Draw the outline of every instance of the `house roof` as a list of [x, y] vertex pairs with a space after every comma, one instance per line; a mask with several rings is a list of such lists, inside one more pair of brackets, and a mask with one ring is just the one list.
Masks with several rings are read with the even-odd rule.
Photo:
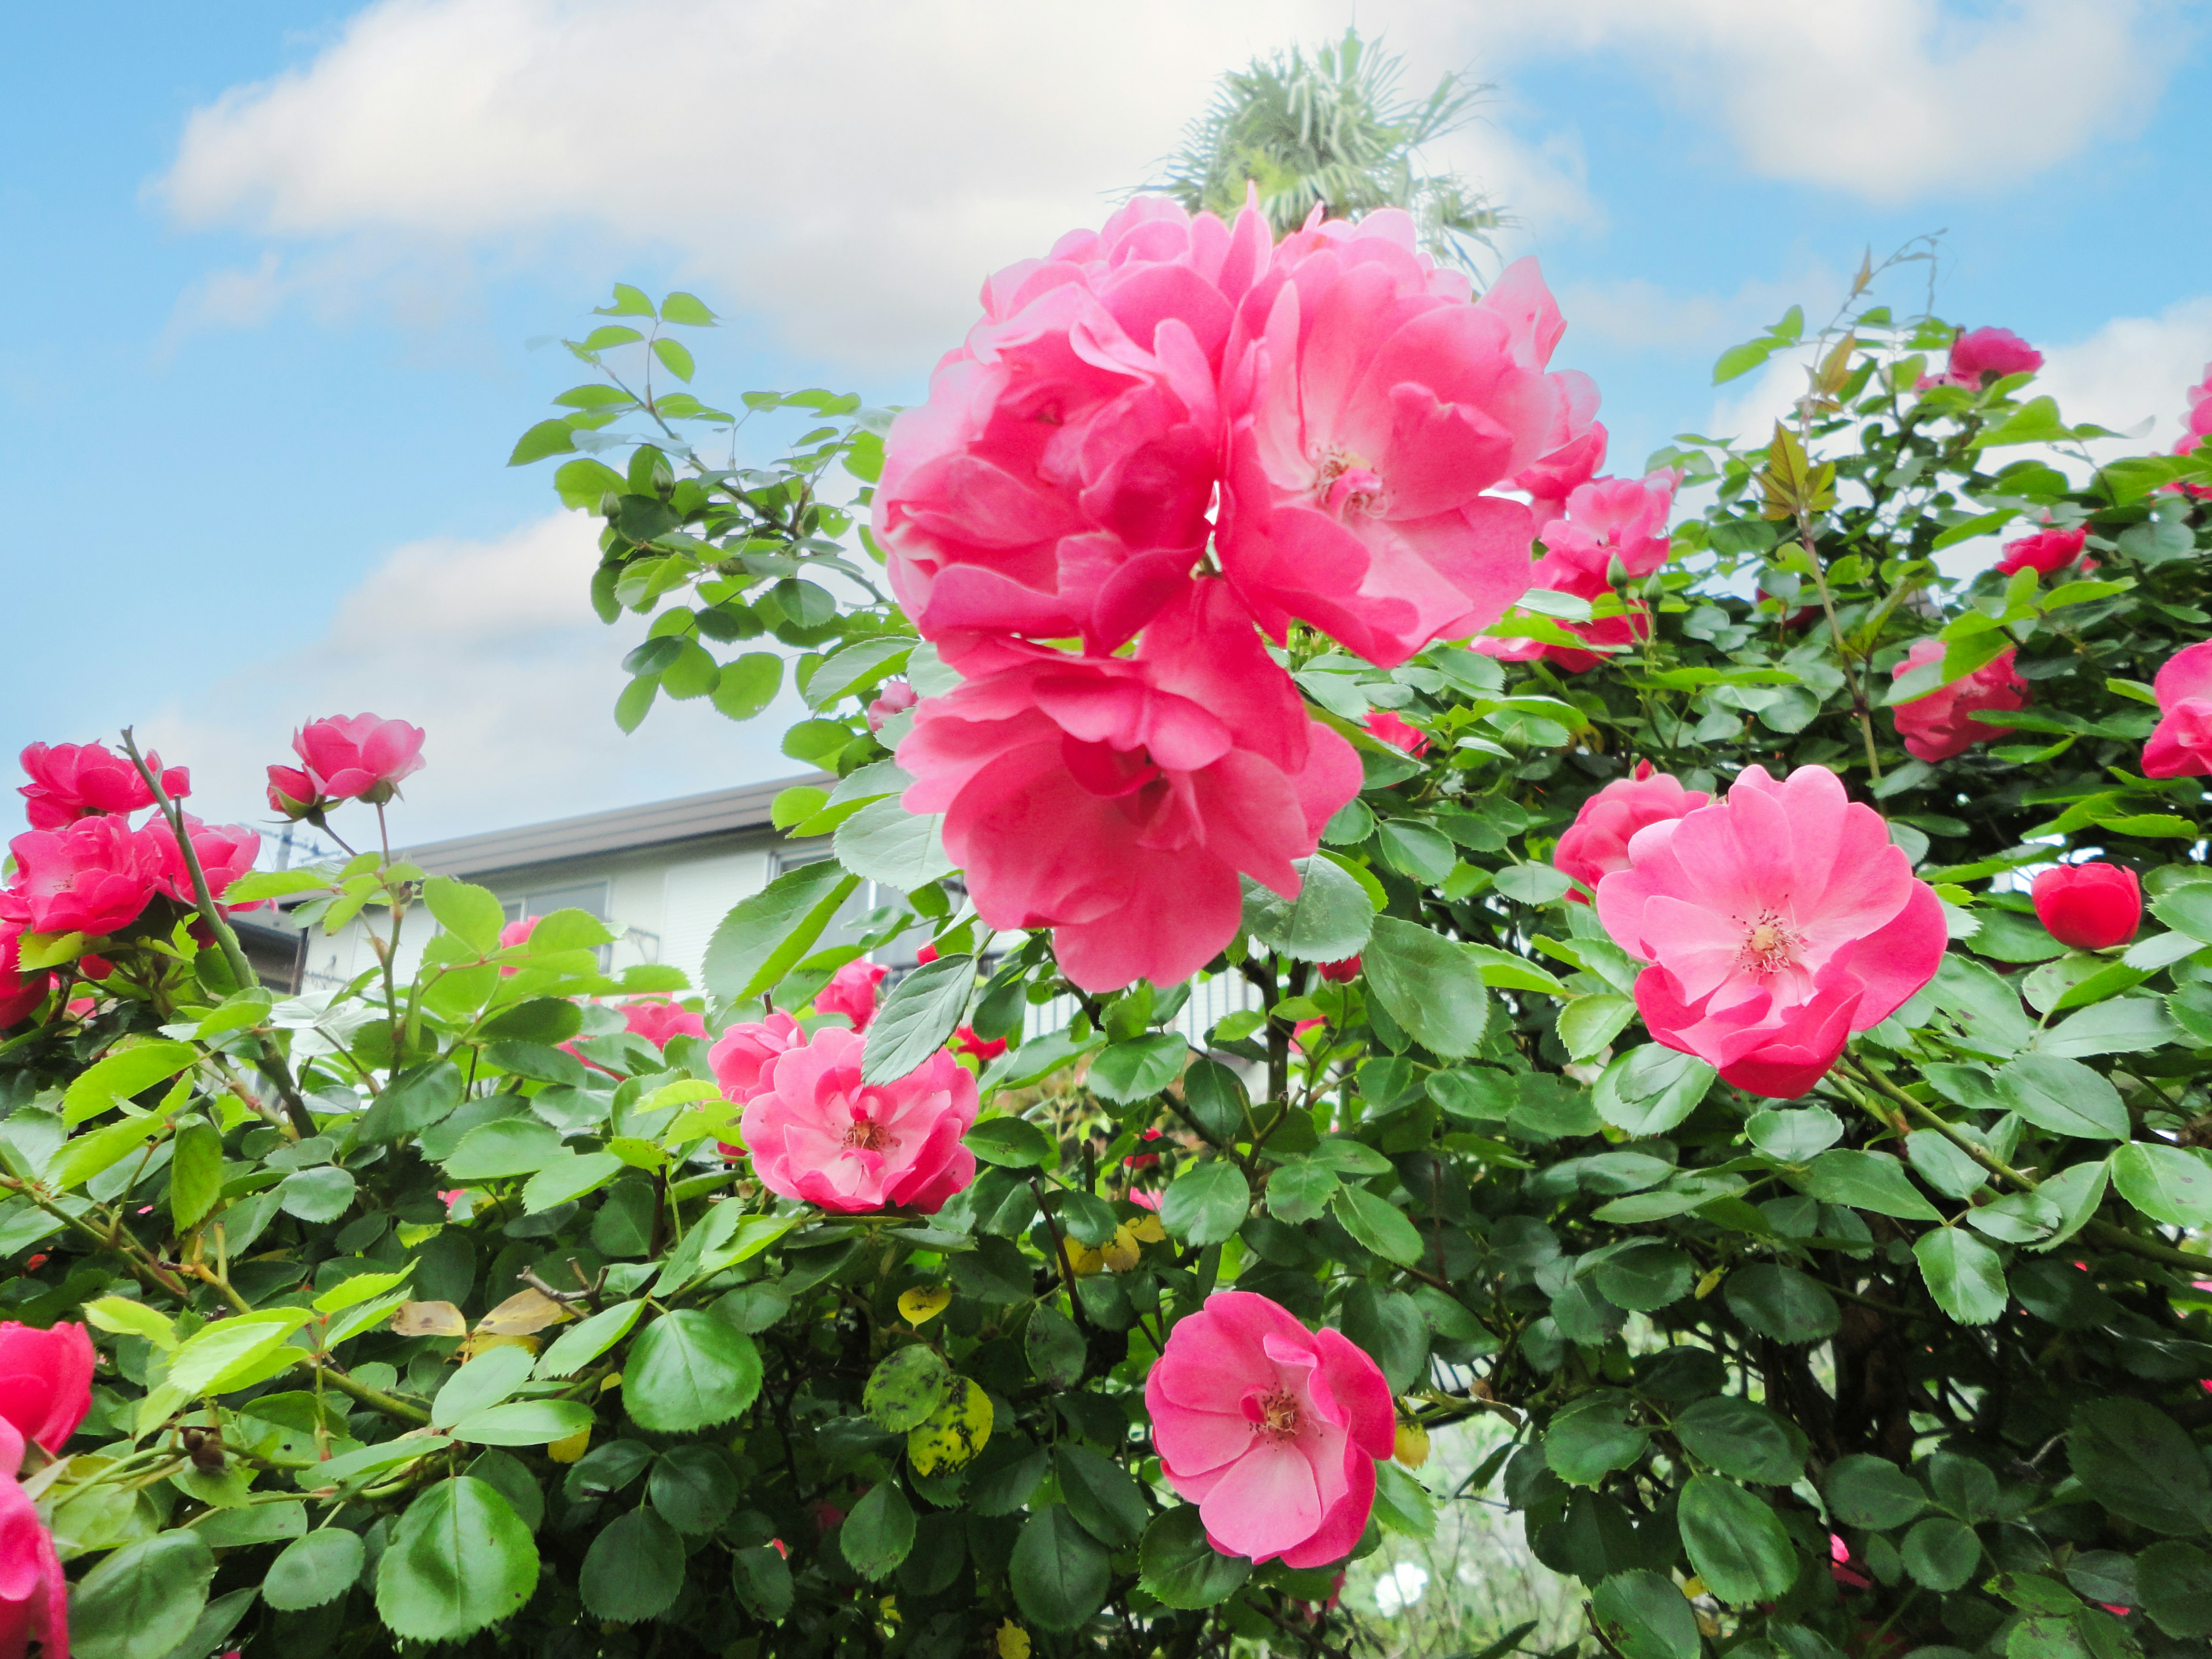
[[778, 793], [793, 785], [831, 783], [829, 774], [811, 775], [418, 845], [403, 850], [399, 855], [434, 874], [463, 878], [771, 827], [770, 805]]

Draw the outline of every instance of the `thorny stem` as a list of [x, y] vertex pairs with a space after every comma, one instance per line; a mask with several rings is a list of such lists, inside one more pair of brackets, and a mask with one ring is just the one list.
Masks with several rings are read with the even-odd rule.
[[1088, 1335], [1091, 1328], [1077, 1289], [1073, 1265], [1056, 1221], [1045, 1201], [1045, 1195], [1040, 1179], [1033, 1173], [1029, 1179], [1046, 1226], [1054, 1260], [1059, 1266], [1060, 1274], [1067, 1293], [1074, 1318]]

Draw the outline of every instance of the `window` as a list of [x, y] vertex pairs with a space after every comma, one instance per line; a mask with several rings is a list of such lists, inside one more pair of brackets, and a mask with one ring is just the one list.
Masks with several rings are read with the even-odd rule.
[[[608, 920], [608, 884], [602, 881], [538, 889], [503, 902], [504, 916], [510, 923], [528, 917], [541, 917], [560, 909], [578, 908], [603, 921]], [[611, 946], [601, 946], [598, 952], [603, 971], [610, 964]]]

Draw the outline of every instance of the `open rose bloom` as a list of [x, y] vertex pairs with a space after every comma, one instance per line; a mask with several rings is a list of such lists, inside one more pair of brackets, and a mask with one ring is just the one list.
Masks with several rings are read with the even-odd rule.
[[58, 1455], [89, 1412], [95, 1354], [87, 1328], [82, 1323], [63, 1322], [46, 1329], [7, 1321], [0, 1323], [0, 1419], [11, 1424], [25, 1440], [35, 1443], [50, 1455]]
[[51, 1534], [40, 1520], [34, 1502], [16, 1479], [26, 1453], [26, 1438], [13, 1423], [0, 1418], [0, 1655], [21, 1656], [35, 1638], [44, 1654], [64, 1659], [69, 1651], [68, 1616], [69, 1587]]
[[1372, 1508], [1376, 1462], [1393, 1455], [1395, 1416], [1388, 1384], [1372, 1358], [1334, 1329], [1309, 1330], [1280, 1304], [1250, 1292], [1221, 1291], [1172, 1327], [1164, 1351], [1146, 1377], [1146, 1397], [1164, 1475], [1179, 1495], [1198, 1504], [1209, 1540], [1220, 1552], [1261, 1562], [1279, 1558], [1290, 1567], [1317, 1566], [1343, 1559], [1359, 1540]]
[[1651, 965], [1636, 981], [1638, 1010], [1658, 1042], [1707, 1060], [1724, 1080], [1753, 1093], [1784, 1099], [1801, 1095], [1829, 1070], [1850, 1036], [1879, 1024], [1933, 977], [1948, 940], [1940, 901], [1889, 840], [1884, 819], [1870, 807], [1848, 800], [1840, 779], [1822, 766], [1802, 766], [1779, 781], [1756, 765], [1745, 769], [1723, 800], [1644, 828], [1628, 843], [1629, 867], [1607, 875], [1597, 888], [1597, 915], [1614, 942]]
[[858, 1213], [903, 1206], [932, 1214], [975, 1179], [975, 1159], [961, 1141], [979, 1109], [975, 1079], [943, 1049], [908, 1076], [884, 1085], [861, 1083], [863, 1039], [850, 1030], [829, 1026], [806, 1044], [775, 1054], [762, 1068], [742, 1117], [742, 1132], [759, 1178], [773, 1192], [839, 1213]]
[[[22, 750], [20, 762], [30, 781], [17, 791], [25, 799], [25, 815], [33, 830], [57, 830], [82, 817], [101, 814], [126, 815], [155, 805], [155, 797], [127, 756], [118, 756], [100, 743], [83, 744], [33, 743]], [[164, 793], [173, 801], [190, 793], [190, 781], [187, 769], [164, 769], [158, 753], [148, 753], [149, 769], [158, 775]]]
[[2212, 640], [2176, 652], [2160, 669], [2153, 684], [2161, 716], [2146, 744], [2141, 760], [2144, 775], [2156, 779], [2212, 774]]
[[[2027, 687], [2015, 669], [2016, 648], [2009, 647], [1980, 667], [1925, 695], [1893, 707], [1892, 715], [1906, 751], [1923, 761], [1935, 762], [1955, 757], [1976, 744], [2006, 736], [2006, 728], [1972, 718], [1977, 712], [2000, 714], [2024, 708], [2027, 703]], [[1917, 641], [1907, 655], [1893, 670], [1893, 678], [1900, 679], [1911, 670], [1941, 661], [1948, 648], [1942, 640], [1931, 637]]]

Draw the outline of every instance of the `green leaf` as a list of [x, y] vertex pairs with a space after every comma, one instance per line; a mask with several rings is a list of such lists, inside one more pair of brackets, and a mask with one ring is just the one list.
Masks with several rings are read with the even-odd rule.
[[1157, 1095], [1176, 1080], [1191, 1053], [1187, 1041], [1177, 1033], [1157, 1033], [1110, 1044], [1094, 1059], [1086, 1082], [1091, 1090], [1103, 1098], [1118, 1103], [1130, 1103]]
[[1981, 1559], [1981, 1545], [1972, 1528], [1948, 1516], [1929, 1516], [1915, 1524], [1902, 1542], [1900, 1555], [1906, 1571], [1923, 1588], [1946, 1593], [1960, 1588], [1972, 1577]]
[[1975, 1235], [1956, 1227], [1946, 1227], [1926, 1232], [1914, 1243], [1914, 1252], [1932, 1297], [1948, 1316], [1963, 1324], [1988, 1324], [2004, 1312], [2008, 1295], [2002, 1262], [1996, 1251]]
[[915, 642], [910, 636], [890, 635], [865, 639], [838, 649], [822, 661], [807, 681], [802, 695], [810, 708], [819, 710], [831, 706], [843, 697], [869, 687], [903, 667]]
[[2197, 1547], [2174, 1540], [2153, 1545], [2138, 1559], [2136, 1575], [2144, 1610], [2166, 1634], [2179, 1638], [2201, 1638], [2212, 1633], [2212, 1558]]
[[953, 1378], [943, 1358], [931, 1348], [918, 1343], [894, 1351], [877, 1364], [864, 1389], [861, 1404], [867, 1415], [889, 1432], [903, 1434], [927, 1419], [946, 1399]]
[[1327, 856], [1318, 854], [1294, 862], [1302, 881], [1298, 895], [1288, 900], [1247, 878], [1243, 881], [1243, 929], [1261, 945], [1300, 960], [1333, 962], [1358, 953], [1367, 941], [1376, 913], [1360, 884]]
[[1996, 1090], [2003, 1103], [2031, 1124], [2055, 1133], [2081, 1138], [2125, 1140], [2130, 1135], [2130, 1117], [2117, 1089], [2101, 1074], [2075, 1060], [2033, 1053], [2008, 1063], [1996, 1073]]
[[781, 1621], [789, 1612], [796, 1595], [788, 1567], [781, 1554], [771, 1546], [763, 1545], [736, 1549], [732, 1552], [732, 1583], [738, 1598], [756, 1618], [772, 1622]]
[[1821, 1106], [1793, 1109], [1765, 1109], [1753, 1115], [1746, 1122], [1746, 1133], [1755, 1146], [1766, 1155], [1785, 1163], [1803, 1164], [1833, 1145], [1841, 1137], [1844, 1127], [1833, 1113]]
[[198, 1051], [188, 1043], [157, 1040], [112, 1052], [75, 1077], [63, 1096], [63, 1123], [72, 1127], [175, 1076], [198, 1059]]
[[280, 1208], [295, 1218], [318, 1225], [333, 1222], [352, 1207], [357, 1188], [356, 1178], [348, 1170], [331, 1164], [297, 1171], [286, 1177], [277, 1188]]
[[1245, 1558], [1221, 1554], [1209, 1544], [1197, 1504], [1182, 1504], [1161, 1512], [1146, 1528], [1139, 1551], [1140, 1583], [1166, 1607], [1193, 1612], [1216, 1606], [1235, 1594], [1251, 1575], [1252, 1563]]
[[848, 1564], [865, 1579], [880, 1581], [904, 1560], [915, 1544], [915, 1516], [896, 1480], [884, 1480], [873, 1486], [849, 1512], [839, 1532], [839, 1548]]
[[1322, 1164], [1304, 1160], [1296, 1160], [1279, 1166], [1271, 1173], [1266, 1191], [1266, 1200], [1270, 1215], [1289, 1224], [1297, 1225], [1320, 1217], [1338, 1190], [1340, 1179], [1334, 1170]]
[[422, 884], [423, 901], [442, 927], [485, 956], [498, 949], [506, 919], [501, 902], [489, 890], [444, 877], [432, 876]]
[[1685, 1121], [1701, 1102], [1718, 1075], [1715, 1069], [1696, 1057], [1651, 1042], [1618, 1055], [1609, 1063], [1593, 1090], [1592, 1101], [1604, 1121], [1637, 1136], [1663, 1134]]
[[1541, 1442], [1546, 1465], [1562, 1480], [1578, 1486], [1596, 1487], [1611, 1473], [1632, 1467], [1643, 1457], [1649, 1443], [1649, 1431], [1628, 1421], [1626, 1398], [1609, 1393], [1587, 1396], [1557, 1413]]
[[618, 1516], [593, 1538], [577, 1578], [577, 1588], [586, 1607], [597, 1618], [624, 1624], [653, 1620], [672, 1606], [684, 1587], [686, 1557], [681, 1536], [667, 1521], [651, 1507], [640, 1507]]
[[1929, 1505], [1927, 1494], [1918, 1482], [1893, 1462], [1869, 1454], [1853, 1454], [1838, 1460], [1828, 1471], [1822, 1491], [1833, 1516], [1844, 1524], [1871, 1530], [1890, 1530], [1910, 1521]]
[[[613, 289], [613, 305], [594, 308], [594, 314], [618, 316], [639, 316], [652, 317], [657, 314], [650, 300], [643, 291], [630, 284], [617, 283]], [[625, 328], [604, 328], [596, 331], [593, 337], [603, 333], [617, 333], [629, 336], [633, 340], [641, 337], [635, 330]]]
[[617, 1177], [628, 1167], [622, 1158], [609, 1152], [570, 1156], [543, 1168], [529, 1181], [524, 1190], [525, 1213], [537, 1214], [589, 1194]]
[[1108, 1552], [1082, 1528], [1065, 1504], [1051, 1504], [1033, 1512], [1024, 1524], [1009, 1562], [1008, 1576], [1016, 1601], [1026, 1619], [1047, 1631], [1066, 1632], [1078, 1628], [1104, 1604], [1110, 1581]]
[[1832, 1294], [1816, 1280], [1797, 1269], [1773, 1263], [1754, 1263], [1735, 1271], [1726, 1280], [1725, 1299], [1731, 1311], [1754, 1332], [1784, 1344], [1802, 1345], [1826, 1340], [1840, 1328], [1840, 1312]]
[[691, 380], [696, 371], [696, 363], [691, 353], [681, 342], [671, 337], [664, 337], [653, 341], [652, 349], [655, 356], [667, 370], [680, 380], [688, 384]]
[[378, 1565], [375, 1593], [376, 1611], [388, 1630], [406, 1640], [453, 1642], [514, 1614], [529, 1600], [538, 1577], [539, 1559], [533, 1539], [507, 1499], [487, 1481], [459, 1475], [441, 1482], [418, 1495], [402, 1516]]
[[1457, 859], [1452, 842], [1443, 832], [1415, 819], [1384, 819], [1376, 834], [1384, 860], [1398, 872], [1427, 887], [1441, 884], [1451, 871]]
[[900, 980], [884, 1000], [867, 1027], [862, 1060], [862, 1081], [878, 1085], [906, 1078], [942, 1048], [963, 1021], [975, 984], [975, 958], [959, 952], [922, 965]]
[[1489, 1015], [1489, 1002], [1478, 963], [1462, 947], [1427, 928], [1386, 916], [1376, 916], [1363, 956], [1363, 973], [1369, 990], [1404, 1030], [1440, 1057], [1455, 1058], [1472, 1054], [1482, 1041]]
[[1899, 1218], [1941, 1221], [1941, 1213], [1911, 1186], [1899, 1161], [1889, 1154], [1836, 1148], [1818, 1155], [1797, 1180], [1804, 1193], [1823, 1202], [1849, 1206]]
[[1522, 904], [1535, 907], [1548, 905], [1565, 896], [1572, 889], [1570, 878], [1549, 865], [1516, 864], [1508, 866], [1496, 872], [1494, 881], [1497, 891]]
[[2168, 1416], [2147, 1402], [2126, 1397], [2106, 1397], [2087, 1401], [2075, 1407], [2066, 1440], [2072, 1474], [2096, 1500], [2119, 1515], [2159, 1533], [2194, 1535], [2212, 1521], [2212, 1475], [2190, 1436]]
[[773, 653], [748, 653], [722, 665], [718, 681], [708, 696], [715, 709], [732, 720], [744, 720], [756, 717], [771, 703], [781, 688], [784, 659]]
[[169, 1203], [175, 1230], [180, 1236], [198, 1224], [213, 1206], [222, 1190], [223, 1158], [221, 1135], [212, 1125], [197, 1120], [179, 1127], [170, 1165]]
[[860, 882], [827, 859], [793, 868], [733, 908], [717, 927], [708, 945], [702, 972], [702, 982], [711, 993], [734, 1003], [751, 1000], [779, 981], [811, 948], [832, 915]]
[[2056, 400], [2050, 396], [2039, 396], [2019, 406], [2005, 420], [1983, 433], [1974, 441], [1978, 447], [1990, 447], [2028, 443], [2046, 443], [2063, 440], [2071, 434], [2060, 418]]
[[868, 803], [836, 826], [832, 842], [837, 862], [857, 875], [907, 892], [949, 874], [953, 867], [942, 842], [943, 817], [937, 814], [915, 816], [907, 811], [895, 793]]
[[2132, 1142], [2119, 1148], [2109, 1162], [2110, 1180], [2124, 1199], [2147, 1215], [2169, 1225], [2192, 1227], [2212, 1226], [2212, 1165], [2189, 1150], [2155, 1143]]
[[1356, 1241], [1369, 1250], [1403, 1267], [1419, 1262], [1425, 1247], [1419, 1231], [1400, 1210], [1363, 1188], [1346, 1184], [1340, 1186], [1331, 1205], [1339, 1220]]
[[626, 1411], [638, 1426], [657, 1433], [686, 1433], [728, 1421], [742, 1413], [758, 1394], [763, 1374], [759, 1356], [749, 1337], [702, 1311], [679, 1309], [654, 1321], [633, 1344], [624, 1366], [622, 1393]]
[[1135, 1480], [1124, 1468], [1075, 1441], [1063, 1439], [1054, 1448], [1054, 1458], [1062, 1497], [1073, 1517], [1103, 1546], [1116, 1550], [1138, 1546], [1152, 1513]]
[[648, 1479], [649, 1497], [654, 1509], [680, 1533], [701, 1537], [718, 1530], [736, 1507], [741, 1491], [729, 1455], [724, 1448], [710, 1444], [691, 1443], [670, 1447], [654, 1463]]
[[522, 434], [513, 449], [507, 465], [512, 466], [526, 465], [556, 453], [572, 453], [574, 448], [574, 430], [565, 419], [551, 418], [535, 423]]
[[1024, 1331], [1024, 1352], [1033, 1374], [1049, 1389], [1060, 1392], [1074, 1388], [1081, 1380], [1087, 1363], [1087, 1345], [1072, 1321], [1048, 1304], [1034, 1310]]
[[100, 1562], [73, 1589], [69, 1606], [69, 1637], [72, 1651], [82, 1659], [163, 1659], [191, 1634], [205, 1603], [216, 1564], [207, 1545], [194, 1530], [164, 1531], [120, 1549]]
[[621, 1341], [635, 1326], [646, 1307], [642, 1301], [632, 1301], [611, 1306], [563, 1331], [537, 1361], [534, 1373], [541, 1378], [556, 1379], [568, 1377]]
[[1632, 1242], [1621, 1249], [1609, 1251], [1594, 1270], [1597, 1291], [1615, 1306], [1632, 1311], [1650, 1311], [1672, 1304], [1689, 1293], [1698, 1275], [1696, 1266], [1690, 1257], [1670, 1244], [1656, 1240]]
[[1169, 1232], [1196, 1247], [1220, 1243], [1237, 1233], [1243, 1224], [1249, 1206], [1249, 1187], [1243, 1173], [1231, 1162], [1211, 1160], [1188, 1166], [1166, 1189], [1158, 1211], [1162, 1224]]
[[1677, 1521], [1685, 1551], [1693, 1569], [1718, 1599], [1737, 1607], [1778, 1600], [1795, 1584], [1801, 1563], [1778, 1517], [1765, 1501], [1737, 1484], [1716, 1475], [1699, 1474], [1690, 1478], [1681, 1490]]
[[166, 1352], [174, 1352], [179, 1344], [172, 1318], [152, 1308], [127, 1297], [109, 1295], [84, 1303], [82, 1311], [87, 1322], [100, 1330], [142, 1337]]
[[[1595, 994], [1578, 996], [1560, 1009], [1557, 1020], [1557, 1032], [1571, 1060], [1586, 1061], [1601, 1054], [1638, 1014], [1633, 999], [1623, 995]], [[1486, 980], [1495, 985], [1496, 979], [1486, 971]]]
[[443, 1164], [448, 1177], [459, 1182], [500, 1180], [532, 1174], [561, 1158], [565, 1151], [558, 1130], [532, 1118], [508, 1118], [482, 1124], [467, 1133]]
[[1038, 1127], [1018, 1118], [1003, 1117], [987, 1120], [975, 1125], [963, 1138], [963, 1143], [979, 1159], [998, 1166], [1018, 1169], [1042, 1166], [1052, 1161], [1053, 1144]]
[[1646, 1568], [1610, 1574], [1599, 1583], [1591, 1596], [1592, 1615], [1611, 1649], [1624, 1659], [1697, 1659], [1701, 1648], [1696, 1618], [1681, 1590], [1668, 1577]]
[[415, 1135], [442, 1121], [459, 1106], [465, 1089], [461, 1073], [451, 1061], [442, 1060], [406, 1069], [393, 1079], [359, 1120], [356, 1139], [364, 1143]]
[[453, 1438], [462, 1443], [493, 1446], [528, 1446], [550, 1444], [590, 1431], [594, 1420], [591, 1407], [580, 1401], [550, 1400], [511, 1401], [471, 1413], [453, 1424], [450, 1431]]
[[664, 321], [691, 326], [714, 326], [717, 321], [716, 314], [694, 295], [684, 291], [675, 291], [667, 295], [662, 302], [659, 314]]
[[1737, 1396], [1720, 1395], [1698, 1401], [1683, 1410], [1674, 1423], [1674, 1432], [1686, 1450], [1717, 1472], [1741, 1480], [1762, 1485], [1790, 1486], [1803, 1474], [1804, 1437], [1784, 1418], [1765, 1407]]
[[361, 1535], [339, 1527], [325, 1527], [294, 1540], [271, 1563], [260, 1589], [263, 1601], [277, 1611], [300, 1611], [325, 1605], [346, 1594], [360, 1577], [366, 1555]]
[[167, 1382], [187, 1399], [221, 1393], [234, 1378], [241, 1377], [308, 1322], [311, 1314], [305, 1309], [274, 1309], [239, 1315], [205, 1327], [185, 1341], [171, 1359]]
[[1712, 384], [1718, 385], [1735, 380], [1764, 365], [1775, 348], [1775, 342], [1765, 338], [1743, 343], [1729, 348], [1717, 358], [1713, 371]]

